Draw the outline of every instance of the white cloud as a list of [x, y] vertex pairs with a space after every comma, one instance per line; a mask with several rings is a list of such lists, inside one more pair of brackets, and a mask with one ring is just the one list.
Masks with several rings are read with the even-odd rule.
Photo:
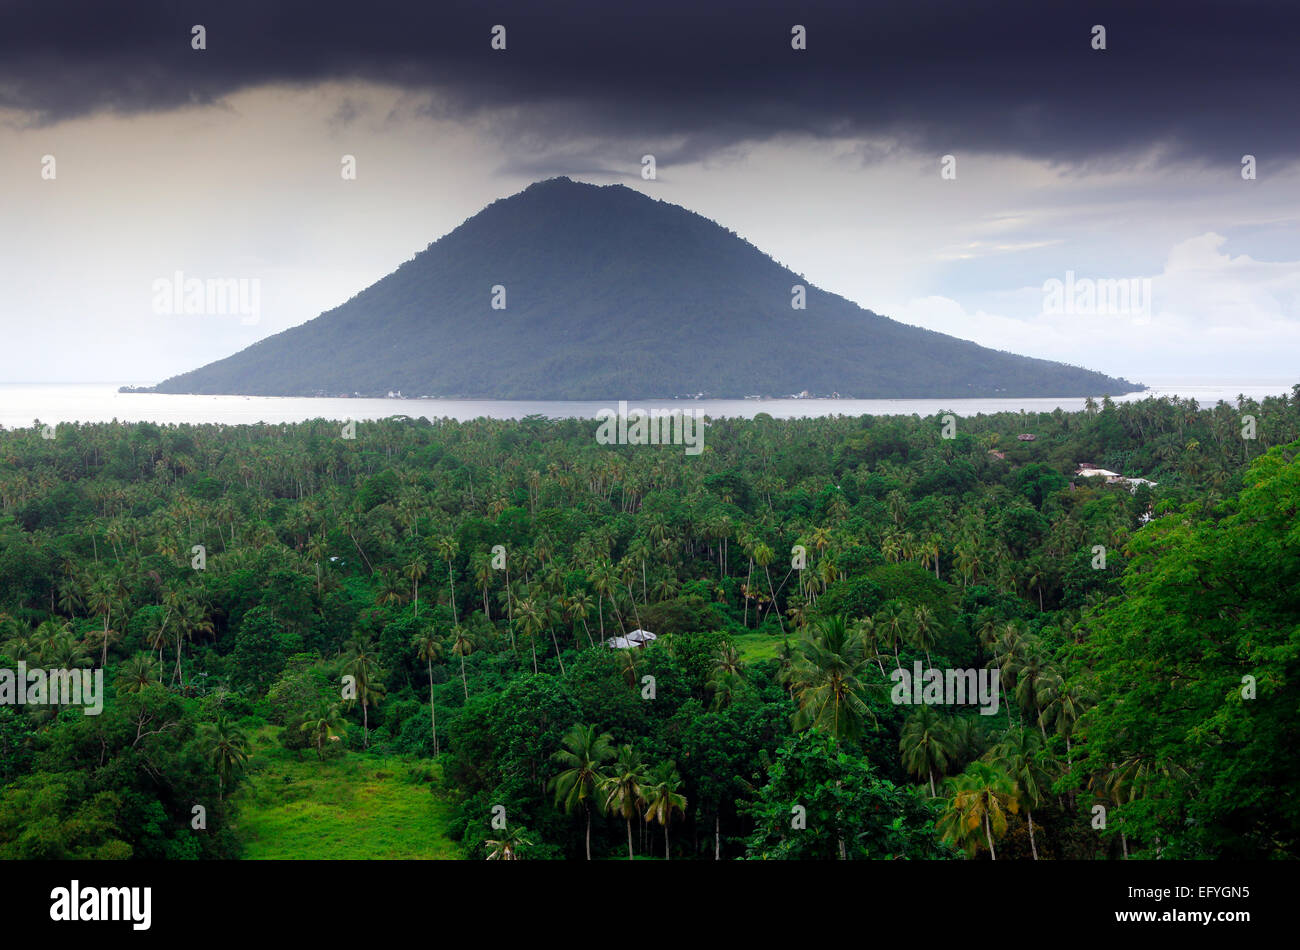
[[[1161, 273], [1150, 275], [1152, 299], [1151, 314], [1093, 315], [1043, 313], [1043, 288], [1021, 288], [998, 295], [1008, 313], [995, 313], [978, 307], [970, 311], [950, 297], [930, 296], [911, 299], [893, 315], [899, 320], [1000, 349], [1077, 364], [1138, 379], [1146, 375], [1196, 374], [1286, 376], [1300, 367], [1300, 261], [1266, 262], [1225, 252], [1226, 237], [1210, 232], [1181, 241], [1170, 250]], [[1079, 275], [1077, 279], [1127, 278], [1141, 275]]]

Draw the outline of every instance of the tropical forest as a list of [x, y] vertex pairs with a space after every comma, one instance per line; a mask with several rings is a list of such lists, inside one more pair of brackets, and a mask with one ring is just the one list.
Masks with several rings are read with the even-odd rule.
[[[1295, 858], [1300, 852], [1300, 722], [1300, 385], [1287, 395], [1206, 406], [1175, 397], [1090, 402], [1082, 412], [708, 419], [699, 455], [675, 445], [604, 445], [586, 419], [313, 421], [283, 425], [42, 424], [0, 431], [0, 669], [78, 670], [102, 681], [101, 709], [0, 695], [0, 859], [410, 858], [724, 861], [754, 859], [1000, 861]], [[954, 682], [984, 684], [978, 695], [947, 689]]]

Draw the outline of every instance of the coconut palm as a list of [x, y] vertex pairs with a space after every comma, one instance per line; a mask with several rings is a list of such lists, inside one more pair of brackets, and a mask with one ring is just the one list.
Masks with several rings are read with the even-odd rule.
[[1005, 834], [1007, 826], [1007, 815], [1019, 812], [1019, 800], [1014, 780], [998, 767], [988, 762], [979, 761], [970, 764], [962, 774], [951, 779], [946, 783], [950, 793], [948, 807], [940, 819], [938, 827], [943, 838], [955, 845], [964, 847], [972, 857], [977, 851], [980, 843], [977, 831], [982, 830], [991, 859], [996, 860], [995, 839]]
[[219, 781], [219, 799], [224, 798], [224, 791], [236, 773], [242, 770], [248, 758], [248, 740], [244, 732], [228, 720], [224, 713], [220, 713], [215, 721], [204, 725], [202, 732], [203, 740], [208, 749], [207, 754], [217, 773]]
[[478, 644], [476, 634], [460, 625], [454, 627], [451, 636], [451, 651], [452, 655], [459, 657], [460, 661], [465, 699], [468, 700], [468, 693], [465, 663], [465, 657], [473, 653]]
[[954, 758], [955, 749], [952, 733], [947, 724], [932, 706], [922, 705], [908, 718], [903, 727], [899, 744], [903, 764], [909, 773], [920, 778], [928, 778], [931, 798], [937, 796], [935, 775], [943, 776]]
[[132, 657], [121, 667], [116, 680], [118, 693], [135, 693], [160, 681], [160, 667], [156, 659], [149, 653], [139, 653]]
[[912, 646], [925, 652], [927, 660], [927, 668], [931, 665], [930, 650], [936, 643], [937, 635], [937, 628], [932, 609], [928, 605], [920, 604], [914, 608], [909, 626], [910, 642]]
[[532, 599], [528, 598], [520, 601], [515, 607], [515, 616], [518, 620], [522, 633], [528, 638], [531, 648], [534, 672], [535, 676], [538, 672], [535, 644], [536, 635], [540, 633], [544, 626], [544, 622], [541, 611], [537, 607]]
[[450, 536], [444, 536], [439, 539], [437, 543], [438, 556], [446, 562], [448, 571], [451, 603], [454, 623], [459, 623], [457, 610], [453, 568], [452, 563], [459, 552], [459, 545], [455, 538]]
[[586, 816], [586, 859], [591, 861], [591, 817], [594, 801], [597, 811], [603, 806], [598, 792], [607, 777], [602, 769], [616, 756], [609, 733], [597, 734], [595, 725], [575, 725], [561, 740], [562, 748], [553, 754], [552, 759], [558, 764], [564, 766], [564, 770], [550, 780], [547, 786], [555, 791], [556, 803], [570, 815], [582, 809]]
[[[776, 607], [776, 598], [770, 572], [770, 565], [775, 558], [775, 551], [764, 543], [760, 543], [754, 547], [753, 559], [755, 563], [763, 569], [768, 583], [771, 609]], [[776, 614], [779, 624], [784, 632], [784, 626], [779, 609]]]
[[1079, 719], [1089, 704], [1088, 696], [1082, 688], [1072, 683], [1067, 683], [1059, 673], [1052, 672], [1041, 677], [1037, 685], [1038, 700], [1041, 711], [1039, 718], [1040, 727], [1045, 723], [1053, 724], [1057, 734], [1062, 736], [1066, 743], [1067, 761], [1072, 767], [1072, 736]]
[[434, 754], [439, 755], [439, 745], [436, 727], [436, 711], [435, 707], [432, 674], [432, 664], [435, 660], [441, 662], [445, 655], [445, 644], [435, 633], [434, 628], [430, 627], [415, 635], [412, 641], [412, 645], [416, 650], [418, 658], [426, 662], [428, 675], [431, 718], [431, 728], [434, 745]]
[[875, 723], [875, 717], [862, 698], [864, 687], [860, 677], [864, 668], [869, 662], [862, 639], [851, 634], [843, 615], [824, 619], [805, 631], [796, 647], [800, 656], [794, 672], [795, 694], [798, 707], [794, 720], [795, 729], [812, 728], [829, 733], [835, 740], [859, 736], [867, 719]]
[[484, 616], [491, 620], [490, 605], [488, 593], [495, 575], [495, 570], [492, 566], [490, 557], [481, 554], [473, 560], [473, 570], [474, 578], [480, 589], [482, 597]]
[[658, 820], [664, 829], [665, 843], [665, 860], [670, 859], [669, 827], [675, 813], [680, 813], [684, 818], [688, 800], [680, 791], [682, 780], [672, 759], [660, 764], [650, 772], [643, 790], [647, 805], [645, 815], [648, 822]]
[[353, 677], [355, 689], [355, 701], [359, 701], [363, 709], [363, 747], [368, 747], [368, 709], [371, 704], [377, 704], [385, 692], [378, 657], [367, 642], [354, 640], [344, 666], [345, 673]]
[[419, 601], [419, 581], [427, 575], [428, 565], [423, 556], [417, 555], [404, 567], [403, 572], [412, 584], [412, 593], [414, 604], [414, 615], [418, 619]]
[[[570, 596], [566, 603], [566, 610], [571, 622], [575, 619], [580, 620], [588, 638], [590, 646], [594, 647], [594, 642], [587, 624], [587, 620], [593, 601], [591, 597], [587, 592], [580, 590]], [[578, 643], [575, 631], [575, 645]]]
[[346, 721], [342, 718], [337, 705], [332, 705], [304, 721], [299, 727], [301, 731], [308, 734], [316, 748], [319, 759], [323, 759], [323, 751], [324, 743], [328, 741], [338, 741], [346, 731]]
[[629, 745], [623, 745], [619, 750], [611, 772], [605, 779], [601, 787], [604, 796], [603, 808], [606, 813], [620, 814], [625, 818], [628, 842], [628, 859], [634, 858], [631, 818], [638, 816], [645, 803], [642, 787], [647, 780], [643, 770], [643, 763], [639, 753]]
[[531, 846], [532, 842], [525, 837], [523, 828], [517, 827], [506, 831], [501, 839], [490, 839], [484, 842], [488, 850], [487, 860], [521, 860], [524, 849]]
[[994, 760], [1015, 782], [1020, 800], [1025, 807], [1033, 859], [1038, 859], [1032, 810], [1042, 804], [1050, 790], [1051, 778], [1045, 765], [1044, 738], [1030, 730], [1022, 727], [1010, 730], [994, 751]]

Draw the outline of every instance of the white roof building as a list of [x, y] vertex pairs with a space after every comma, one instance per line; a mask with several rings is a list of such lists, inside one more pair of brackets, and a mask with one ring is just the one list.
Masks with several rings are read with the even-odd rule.
[[1076, 477], [1084, 478], [1095, 477], [1104, 477], [1108, 484], [1124, 484], [1128, 486], [1131, 492], [1135, 492], [1139, 486], [1146, 485], [1154, 487], [1157, 483], [1143, 478], [1129, 478], [1117, 473], [1100, 468], [1081, 466], [1076, 470]]
[[640, 629], [636, 629], [621, 637], [617, 636], [609, 638], [605, 641], [607, 646], [616, 649], [626, 649], [634, 647], [643, 647], [649, 642], [657, 639], [657, 635], [652, 632]]

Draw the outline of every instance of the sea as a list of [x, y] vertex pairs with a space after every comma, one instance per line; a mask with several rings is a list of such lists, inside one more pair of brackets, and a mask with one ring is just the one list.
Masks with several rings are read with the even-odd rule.
[[[145, 421], [163, 424], [198, 423], [239, 424], [296, 422], [316, 418], [365, 421], [400, 415], [464, 421], [482, 417], [516, 420], [533, 414], [553, 418], [596, 418], [601, 409], [619, 410], [618, 400], [571, 401], [302, 397], [259, 397], [228, 395], [184, 395], [118, 392], [123, 382], [98, 383], [0, 383], [0, 426], [9, 429], [66, 422]], [[627, 409], [677, 409], [717, 418], [730, 417], [751, 418], [761, 412], [776, 418], [876, 415], [932, 415], [949, 411], [961, 417], [983, 413], [1076, 411], [1084, 409], [1085, 397], [1011, 397], [955, 399], [820, 399], [816, 398], [627, 400]], [[1116, 402], [1136, 401], [1151, 396], [1175, 396], [1195, 399], [1202, 408], [1224, 401], [1235, 406], [1238, 394], [1259, 400], [1268, 395], [1287, 395], [1299, 379], [1237, 379], [1169, 378], [1146, 382], [1150, 389], [1116, 398]]]

